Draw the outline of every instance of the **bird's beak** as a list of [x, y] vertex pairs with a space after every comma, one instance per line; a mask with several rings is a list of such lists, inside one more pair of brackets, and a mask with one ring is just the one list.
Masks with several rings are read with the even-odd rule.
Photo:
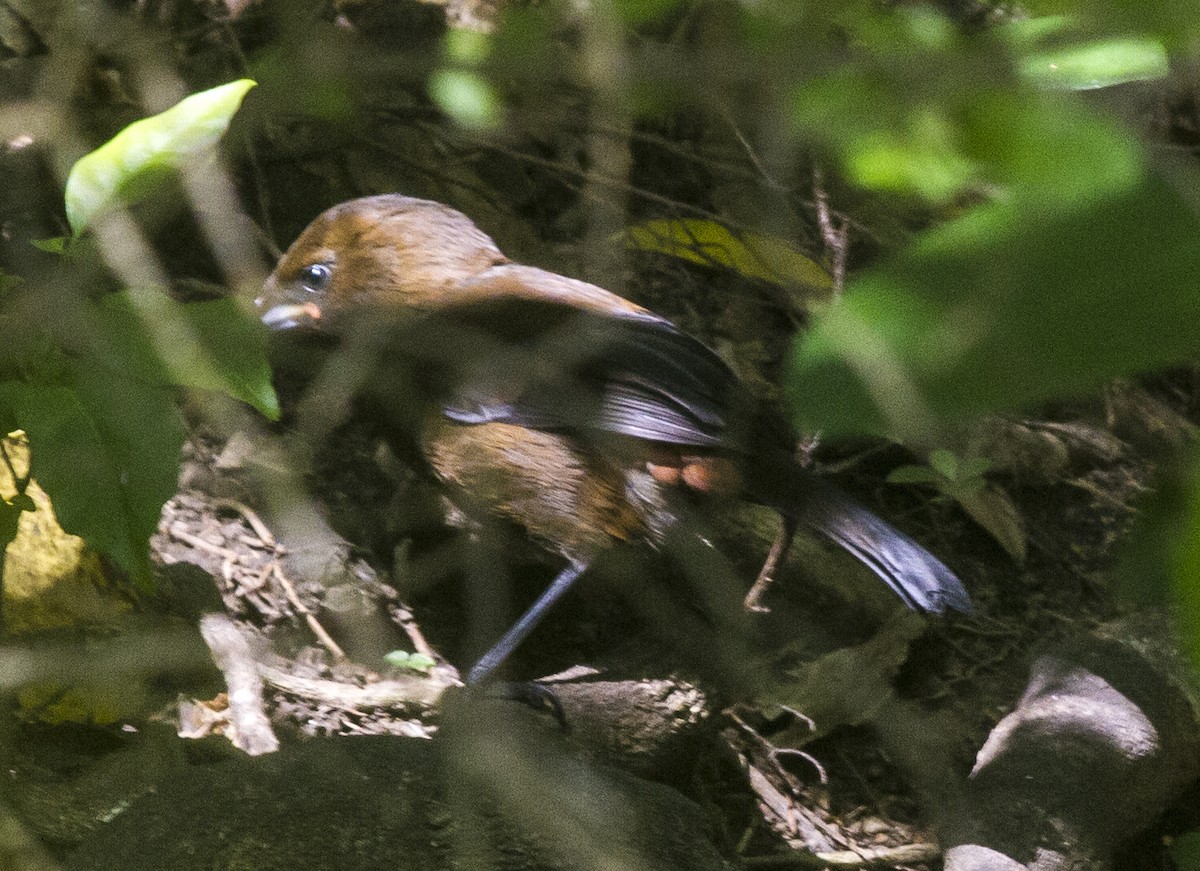
[[278, 284], [273, 276], [267, 280], [262, 294], [255, 301], [255, 306], [264, 325], [273, 331], [287, 330], [300, 327], [313, 327], [319, 324], [322, 316], [322, 311], [310, 292], [301, 287]]
[[[321, 309], [313, 302], [304, 303], [282, 303], [269, 307], [261, 315], [262, 322], [271, 330], [285, 330], [303, 326], [313, 326], [321, 319]], [[261, 298], [255, 302], [262, 309]]]

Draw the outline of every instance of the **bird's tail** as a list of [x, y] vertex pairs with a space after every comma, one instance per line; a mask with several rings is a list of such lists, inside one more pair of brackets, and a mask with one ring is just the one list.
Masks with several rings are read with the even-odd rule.
[[959, 578], [924, 547], [854, 501], [834, 486], [801, 467], [788, 457], [781, 455], [779, 459], [755, 470], [748, 484], [754, 498], [799, 523], [814, 529], [855, 557], [881, 579], [912, 609], [939, 614], [949, 609], [965, 613], [973, 611], [970, 599]]

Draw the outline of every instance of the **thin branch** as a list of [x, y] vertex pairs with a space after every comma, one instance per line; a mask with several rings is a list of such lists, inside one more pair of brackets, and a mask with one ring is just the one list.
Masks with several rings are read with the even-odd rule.
[[737, 124], [726, 112], [723, 119], [729, 127], [745, 152], [747, 157], [770, 188], [786, 193], [790, 193], [792, 189], [778, 181], [761, 161], [753, 146], [741, 131]]
[[836, 226], [829, 202], [828, 192], [824, 186], [823, 175], [819, 165], [814, 164], [812, 175], [818, 222], [824, 243], [830, 254], [832, 276], [835, 296], [840, 296], [844, 288], [849, 247], [848, 237], [849, 223], [846, 218], [839, 216], [841, 220]]
[[197, 549], [203, 550], [226, 561], [235, 562], [240, 562], [240, 555], [233, 551], [211, 543], [200, 537], [183, 529], [180, 524], [172, 524], [167, 531], [170, 536]]
[[413, 614], [406, 605], [396, 604], [388, 607], [389, 613], [393, 620], [407, 635], [416, 652], [427, 656], [439, 662], [443, 662], [444, 658], [430, 645], [421, 632]]
[[781, 525], [765, 561], [754, 583], [744, 598], [743, 605], [747, 611], [766, 612], [770, 610], [767, 606], [761, 604], [761, 600], [772, 582], [780, 564], [790, 548], [797, 526], [795, 519], [780, 514]]
[[233, 499], [223, 498], [214, 500], [214, 507], [221, 508], [228, 508], [240, 514], [252, 528], [263, 546], [273, 549], [277, 547], [277, 542], [270, 530], [253, 509], [241, 502]]
[[338, 659], [345, 659], [346, 655], [344, 651], [324, 628], [310, 609], [300, 600], [294, 587], [284, 574], [277, 560], [271, 567], [274, 575], [284, 590], [287, 597], [299, 613], [303, 615], [310, 629], [322, 644]]

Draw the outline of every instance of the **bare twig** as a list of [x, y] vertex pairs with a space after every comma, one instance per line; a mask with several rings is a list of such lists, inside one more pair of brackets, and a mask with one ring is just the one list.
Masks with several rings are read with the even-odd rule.
[[[815, 757], [799, 749], [778, 747], [762, 735], [733, 711], [729, 711], [729, 716], [739, 727], [762, 751], [770, 762], [777, 775], [786, 783], [793, 796], [799, 795], [800, 785], [792, 774], [782, 767], [777, 758], [784, 755], [795, 755], [808, 761], [817, 772], [822, 784], [828, 784], [828, 777], [826, 769]], [[816, 727], [812, 719], [787, 707], [790, 713], [807, 722], [811, 729]]]
[[278, 552], [275, 548], [255, 536], [245, 534], [241, 534], [236, 537], [237, 541], [249, 547], [260, 550], [265, 549]]
[[243, 517], [260, 539], [262, 544], [269, 548], [277, 548], [277, 542], [269, 529], [253, 509], [241, 502], [233, 499], [222, 498], [214, 501], [214, 508], [227, 508], [235, 511]]
[[310, 609], [299, 598], [294, 587], [284, 574], [277, 560], [272, 566], [272, 571], [292, 604], [304, 617], [310, 629], [322, 644], [338, 659], [345, 659], [346, 655], [344, 651], [322, 626]]
[[834, 294], [839, 296], [844, 288], [849, 245], [848, 240], [849, 224], [843, 217], [835, 227], [833, 214], [830, 208], [828, 194], [823, 182], [823, 173], [818, 165], [814, 165], [812, 175], [818, 222], [824, 243], [830, 255]]
[[741, 131], [737, 124], [729, 114], [724, 112], [724, 119], [736, 138], [754, 167], [771, 188], [788, 193], [791, 189], [779, 182], [762, 162], [753, 146]]
[[811, 764], [818, 774], [819, 780], [822, 785], [828, 785], [829, 780], [828, 773], [823, 764], [812, 754], [797, 748], [776, 747], [771, 752], [772, 761], [779, 765], [778, 758], [784, 756], [796, 756]]
[[[667, 207], [676, 212], [685, 212], [723, 224], [733, 229], [748, 230], [747, 226], [730, 224], [727, 219], [709, 210], [640, 188], [623, 179], [614, 178], [597, 173], [589, 174], [583, 169], [567, 165], [561, 162], [526, 153], [496, 142], [487, 142], [480, 140], [479, 145], [500, 154], [531, 165], [553, 170], [567, 176], [582, 178], [615, 192], [634, 195], [640, 199]], [[379, 149], [391, 152], [390, 147], [372, 143]]]
[[168, 529], [168, 535], [193, 547], [207, 552], [228, 561], [236, 563], [240, 561], [240, 557], [236, 552], [211, 543], [200, 537], [185, 530], [178, 524], [172, 524]]
[[793, 518], [781, 515], [781, 526], [764, 563], [755, 581], [745, 597], [743, 603], [745, 610], [757, 612], [768, 612], [769, 608], [761, 604], [761, 600], [773, 580], [780, 563], [790, 548], [797, 526]]
[[416, 652], [420, 653], [440, 662], [444, 660], [427, 641], [421, 632], [413, 614], [407, 607], [401, 604], [389, 605], [388, 611], [394, 622], [406, 633]]

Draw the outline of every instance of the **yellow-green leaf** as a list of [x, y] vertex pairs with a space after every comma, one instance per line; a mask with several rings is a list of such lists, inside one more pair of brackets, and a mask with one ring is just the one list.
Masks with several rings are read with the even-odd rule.
[[727, 228], [713, 221], [698, 219], [657, 219], [632, 227], [626, 233], [626, 243], [634, 249], [665, 254], [703, 265], [731, 269], [749, 278], [761, 280], [783, 286], [804, 286], [826, 296], [833, 288], [832, 278], [828, 271], [779, 237], [749, 233], [736, 235]]
[[1170, 71], [1167, 56], [1162, 44], [1154, 39], [1108, 39], [1034, 54], [1022, 59], [1020, 72], [1032, 81], [1049, 86], [1079, 90], [1106, 87], [1127, 82], [1164, 78]]
[[224, 133], [246, 94], [257, 83], [248, 79], [242, 79], [189, 96], [162, 113], [134, 122], [102, 146], [79, 160], [68, 175], [65, 193], [66, 213], [73, 232], [77, 235], [103, 211], [119, 202], [127, 202], [138, 197], [139, 184], [167, 170], [177, 169], [210, 149]]

